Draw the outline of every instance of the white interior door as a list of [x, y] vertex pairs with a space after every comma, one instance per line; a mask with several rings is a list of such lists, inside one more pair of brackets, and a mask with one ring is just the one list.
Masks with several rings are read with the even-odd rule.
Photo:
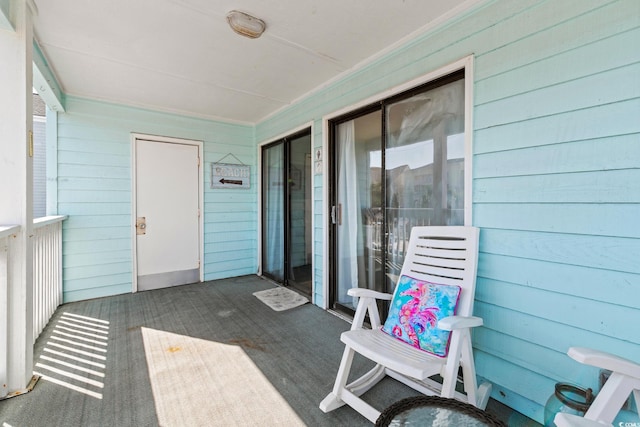
[[147, 290], [198, 282], [200, 278], [199, 243], [200, 230], [199, 223], [199, 146], [136, 139], [136, 252], [137, 290]]

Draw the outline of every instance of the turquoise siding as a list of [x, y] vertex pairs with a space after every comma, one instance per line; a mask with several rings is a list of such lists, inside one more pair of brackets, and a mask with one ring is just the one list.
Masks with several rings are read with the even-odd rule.
[[[494, 1], [420, 37], [373, 63], [320, 90], [256, 126], [256, 141], [265, 140], [315, 119], [314, 144], [322, 145], [321, 117], [354, 104], [473, 53], [475, 57], [474, 99], [473, 224], [482, 228], [476, 312], [485, 319], [485, 326], [474, 334], [478, 374], [494, 383], [493, 397], [542, 422], [542, 408], [557, 381], [567, 381], [597, 388], [597, 372], [569, 359], [565, 353], [570, 345], [594, 346], [634, 359], [640, 354], [640, 262], [640, 48], [640, 3], [634, 0], [606, 1], [571, 0], [557, 1]], [[315, 269], [316, 291], [321, 291], [323, 226], [322, 203], [323, 178], [315, 176]], [[321, 305], [324, 295], [316, 293], [316, 302]]]
[[[131, 291], [131, 132], [204, 140], [204, 236], [205, 256], [203, 266], [206, 280], [257, 272], [257, 145], [313, 122], [313, 146], [319, 149], [323, 140], [322, 117], [355, 104], [473, 53], [474, 61], [473, 224], [482, 228], [476, 313], [485, 319], [485, 326], [473, 333], [478, 374], [494, 383], [493, 397], [542, 422], [542, 406], [559, 380], [597, 388], [597, 372], [569, 359], [565, 353], [570, 345], [592, 346], [636, 359], [640, 353], [640, 225], [640, 3], [636, 0], [490, 1], [315, 92], [254, 127], [189, 118], [67, 97], [67, 114], [58, 114], [58, 213], [70, 215], [64, 226], [65, 302]], [[209, 166], [230, 152], [252, 168], [252, 188], [248, 191], [209, 190]], [[322, 199], [326, 176], [313, 175], [315, 303], [323, 306], [323, 239], [325, 222]]]
[[257, 241], [257, 208], [255, 167], [252, 168], [252, 188], [248, 190], [210, 190], [209, 185], [210, 164], [231, 153], [246, 164], [255, 165], [256, 153], [252, 127], [190, 118], [68, 97], [66, 101], [67, 113], [58, 114], [58, 174], [57, 211], [70, 217], [63, 225], [64, 302], [128, 292], [132, 291], [131, 172], [131, 132], [204, 141], [204, 260], [203, 265], [205, 280], [251, 274], [257, 271], [256, 249]]
[[[313, 279], [313, 301], [317, 306], [324, 307], [329, 295], [324, 295], [323, 288], [323, 278], [324, 270], [323, 266], [324, 258], [323, 240], [325, 226], [326, 222], [323, 210], [323, 175], [319, 174], [315, 174], [315, 166], [312, 164], [312, 170], [313, 224], [313, 234], [314, 238], [313, 247], [313, 271], [312, 275]], [[323, 135], [322, 120], [318, 119], [314, 123], [312, 129], [312, 142], [313, 146], [312, 153], [312, 158], [317, 149], [322, 149], [323, 139]], [[326, 157], [326, 153], [323, 153], [323, 162], [327, 161]], [[312, 163], [316, 162], [312, 159]]]
[[13, 24], [10, 19], [10, 0], [0, 0], [0, 29], [13, 29]]
[[[542, 4], [510, 19], [518, 22], [518, 16], [534, 20], [507, 44], [477, 57], [476, 68], [474, 163], [474, 223], [483, 228], [476, 312], [485, 318], [485, 327], [475, 334], [479, 372], [498, 385], [506, 403], [541, 421], [541, 405], [551, 393], [554, 382], [567, 381], [597, 388], [597, 371], [578, 364], [564, 354], [570, 345], [594, 346], [634, 359], [640, 352], [640, 332], [632, 325], [640, 316], [639, 304], [640, 294], [640, 229], [637, 225], [640, 209], [640, 141], [640, 50], [640, 4], [629, 1], [609, 2], [562, 2], [552, 5]], [[509, 27], [508, 20], [499, 26]]]

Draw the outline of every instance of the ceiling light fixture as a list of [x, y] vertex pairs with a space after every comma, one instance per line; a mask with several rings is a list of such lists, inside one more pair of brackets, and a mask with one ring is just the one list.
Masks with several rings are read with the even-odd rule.
[[238, 34], [251, 38], [257, 38], [261, 36], [266, 27], [265, 22], [260, 19], [234, 9], [227, 14], [227, 20], [231, 28]]

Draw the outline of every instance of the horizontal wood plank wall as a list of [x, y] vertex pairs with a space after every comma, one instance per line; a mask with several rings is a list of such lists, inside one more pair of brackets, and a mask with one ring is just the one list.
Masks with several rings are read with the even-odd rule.
[[[477, 298], [477, 313], [486, 319], [485, 326], [475, 337], [479, 370], [501, 386], [497, 390], [505, 402], [542, 421], [542, 406], [556, 382], [565, 381], [598, 389], [598, 371], [579, 364], [566, 356], [567, 347], [575, 345], [600, 348], [636, 360], [640, 354], [640, 330], [634, 325], [640, 317], [640, 207], [640, 113], [640, 4], [628, 1], [584, 3], [566, 2], [540, 5], [522, 16], [539, 17], [526, 33], [476, 59], [474, 222], [484, 228]], [[563, 6], [570, 4], [573, 15], [564, 15]]]
[[77, 98], [67, 97], [67, 113], [58, 115], [58, 213], [70, 216], [64, 224], [63, 240], [64, 268], [64, 302], [132, 292], [131, 169], [131, 132], [204, 141], [204, 157], [202, 164], [204, 175], [204, 258], [203, 265], [205, 280], [255, 273], [257, 269], [256, 254], [257, 212], [255, 167], [252, 167], [252, 188], [248, 190], [213, 190], [209, 188], [210, 165], [231, 152], [244, 163], [256, 166], [253, 127], [178, 116]]
[[[322, 150], [323, 138], [322, 119], [316, 119], [313, 125], [312, 129], [314, 133], [312, 137], [313, 148], [312, 153], [312, 192], [313, 214], [313, 234], [312, 252], [313, 261], [312, 284], [313, 299], [314, 303], [320, 307], [324, 307], [328, 296], [323, 293], [323, 276], [324, 270], [323, 265], [324, 259], [323, 236], [325, 228], [325, 222], [323, 210], [323, 180], [324, 178], [322, 174], [316, 174], [314, 157], [316, 150]], [[327, 155], [323, 152], [322, 162], [327, 162]]]
[[[314, 142], [319, 146], [322, 140], [321, 118], [473, 53], [475, 57], [473, 223], [482, 228], [476, 313], [484, 318], [486, 326], [475, 332], [474, 341], [478, 374], [494, 383], [493, 397], [541, 422], [542, 408], [559, 380], [597, 388], [597, 370], [582, 366], [565, 355], [569, 345], [591, 346], [637, 360], [640, 355], [640, 201], [640, 3], [635, 0], [491, 1], [443, 26], [430, 31], [372, 63], [315, 92], [256, 126], [256, 138], [259, 142], [316, 119]], [[315, 283], [318, 290], [322, 282], [322, 230], [327, 219], [322, 214], [322, 177], [315, 176]]]

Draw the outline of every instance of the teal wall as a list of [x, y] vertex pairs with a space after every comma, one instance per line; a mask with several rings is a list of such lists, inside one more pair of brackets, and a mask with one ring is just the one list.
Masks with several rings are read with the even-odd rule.
[[10, 7], [10, 0], [0, 0], [0, 29], [13, 29], [13, 23], [11, 22]]
[[[69, 215], [64, 232], [65, 302], [131, 291], [131, 183], [130, 132], [205, 140], [205, 278], [209, 280], [257, 272], [257, 208], [256, 145], [313, 122], [313, 147], [323, 146], [322, 118], [473, 53], [475, 57], [474, 95], [473, 224], [482, 228], [476, 310], [486, 325], [473, 333], [478, 374], [494, 383], [493, 397], [541, 422], [543, 405], [558, 380], [596, 387], [596, 370], [585, 367], [565, 356], [570, 345], [592, 346], [637, 360], [640, 349], [640, 225], [640, 3], [636, 0], [518, 0], [495, 0], [417, 38], [390, 53], [328, 85], [254, 127], [189, 118], [67, 97], [65, 114], [58, 114], [58, 213]], [[209, 191], [209, 164], [230, 153], [253, 167], [251, 191]], [[323, 305], [323, 188], [325, 176], [313, 175], [315, 303]]]
[[213, 190], [209, 188], [210, 164], [231, 153], [245, 164], [255, 165], [256, 157], [253, 127], [177, 116], [69, 97], [66, 100], [66, 113], [57, 115], [58, 140], [57, 163], [58, 170], [57, 213], [70, 216], [64, 223], [63, 240], [64, 302], [129, 292], [132, 290], [131, 177], [131, 132], [204, 141], [204, 272], [206, 280], [256, 273], [257, 212], [255, 167], [252, 167], [252, 188], [248, 190]]
[[[322, 146], [322, 118], [470, 54], [475, 56], [474, 101], [473, 224], [482, 228], [476, 314], [485, 318], [485, 326], [473, 333], [478, 374], [494, 383], [493, 397], [542, 422], [542, 407], [559, 380], [597, 388], [597, 370], [582, 366], [565, 355], [569, 345], [597, 347], [637, 360], [640, 349], [640, 195], [640, 3], [636, 0], [606, 1], [573, 0], [551, 1], [524, 0], [520, 1], [494, 1], [420, 37], [371, 64], [318, 91], [256, 126], [256, 141], [263, 141], [314, 120], [314, 146]], [[315, 176], [315, 276], [317, 292], [322, 288], [322, 199], [323, 177]], [[323, 295], [316, 294], [316, 301], [321, 305]]]

